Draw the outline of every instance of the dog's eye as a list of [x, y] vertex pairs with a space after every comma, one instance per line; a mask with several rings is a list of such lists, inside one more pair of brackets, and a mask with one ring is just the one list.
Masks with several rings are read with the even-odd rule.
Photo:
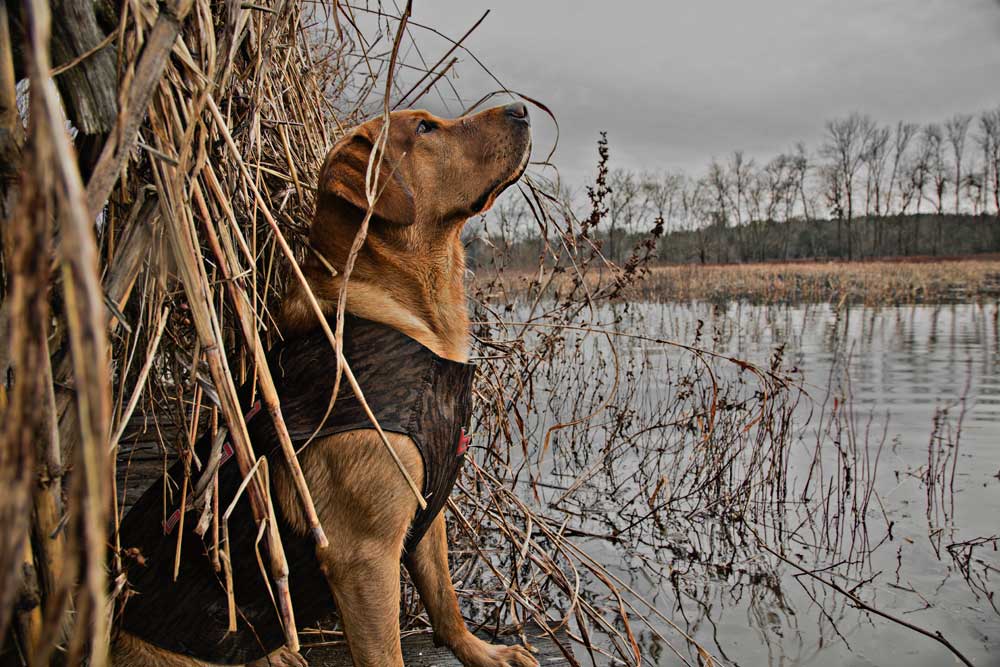
[[428, 133], [436, 129], [436, 125], [429, 121], [425, 120], [421, 120], [416, 127], [416, 134], [421, 134]]

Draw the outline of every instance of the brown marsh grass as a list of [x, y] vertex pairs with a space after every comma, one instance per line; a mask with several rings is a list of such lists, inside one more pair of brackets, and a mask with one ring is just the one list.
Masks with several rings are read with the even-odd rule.
[[641, 284], [628, 293], [637, 297], [684, 301], [693, 300], [745, 299], [755, 303], [794, 302], [845, 302], [872, 305], [942, 301], [1000, 295], [1000, 257], [985, 258], [847, 262], [807, 262], [696, 266], [692, 265], [658, 266], [651, 269]]
[[[692, 301], [722, 302], [732, 300], [743, 300], [756, 304], [779, 303], [816, 303], [823, 302], [877, 305], [948, 302], [994, 297], [1000, 294], [1000, 257], [988, 255], [962, 258], [905, 258], [851, 262], [833, 261], [807, 261], [742, 264], [713, 264], [653, 265], [645, 268], [641, 280], [634, 281], [620, 293], [626, 299], [687, 302]], [[539, 281], [538, 274], [509, 270], [503, 275], [506, 286], [514, 292]], [[559, 275], [555, 281], [557, 289], [571, 282], [569, 275]], [[598, 281], [596, 272], [588, 278], [593, 285]]]
[[847, 262], [806, 262], [696, 266], [660, 266], [650, 269], [648, 277], [632, 293], [639, 297], [684, 301], [695, 300], [744, 299], [756, 303], [833, 301], [871, 305], [944, 301], [1000, 294], [1000, 258], [991, 257], [987, 259]]

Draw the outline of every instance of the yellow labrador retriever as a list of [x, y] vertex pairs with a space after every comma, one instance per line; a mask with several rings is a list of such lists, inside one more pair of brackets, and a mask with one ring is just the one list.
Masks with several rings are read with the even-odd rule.
[[[347, 311], [354, 317], [390, 328], [448, 362], [466, 363], [471, 340], [464, 283], [465, 257], [460, 235], [466, 219], [489, 208], [497, 196], [524, 173], [531, 147], [529, 114], [525, 105], [519, 102], [454, 119], [441, 119], [423, 111], [393, 112], [380, 182], [384, 185], [374, 209], [367, 237], [347, 286]], [[354, 430], [318, 437], [299, 456], [330, 546], [319, 554], [319, 566], [335, 601], [356, 667], [402, 666], [399, 620], [401, 561], [406, 544], [405, 563], [432, 622], [435, 641], [446, 646], [468, 667], [528, 667], [538, 664], [524, 647], [489, 644], [469, 632], [461, 615], [449, 573], [447, 538], [443, 513], [430, 517], [422, 537], [414, 546], [406, 542], [418, 510], [417, 500], [373, 429]], [[309, 241], [326, 262], [310, 257], [303, 267], [311, 286], [329, 316], [335, 313], [343, 269], [353, 240], [366, 212], [365, 175], [372, 147], [383, 122], [380, 117], [358, 127], [332, 147], [319, 176], [317, 205]], [[212, 664], [179, 650], [167, 650], [161, 642], [123, 630], [116, 633], [112, 661], [121, 667], [146, 665], [189, 666]], [[278, 459], [272, 463], [273, 494], [289, 530], [307, 541], [307, 526], [290, 476]], [[291, 340], [310, 335], [318, 325], [299, 285], [294, 285], [281, 304], [282, 335]], [[401, 433], [388, 433], [389, 440], [418, 487], [432, 474], [413, 439]], [[302, 665], [302, 658], [280, 649], [252, 664]]]

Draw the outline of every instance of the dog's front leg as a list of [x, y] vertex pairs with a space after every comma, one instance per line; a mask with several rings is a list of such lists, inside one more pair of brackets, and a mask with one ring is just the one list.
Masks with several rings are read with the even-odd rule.
[[430, 528], [406, 560], [407, 567], [430, 617], [436, 644], [448, 646], [465, 667], [535, 667], [538, 663], [524, 647], [489, 644], [469, 632], [460, 611], [450, 575], [447, 557], [447, 540], [444, 513], [438, 515]]
[[[355, 667], [401, 667], [403, 662], [400, 644], [399, 614], [400, 604], [400, 559], [407, 530], [416, 509], [416, 500], [373, 431], [365, 430], [339, 435], [315, 443], [300, 456], [309, 486], [314, 490], [318, 515], [330, 542], [329, 547], [317, 553], [320, 564], [331, 588], [346, 636]], [[422, 482], [419, 452], [408, 438], [389, 433], [390, 441], [418, 485]], [[289, 477], [278, 478], [282, 507], [303, 533], [305, 526]]]
[[403, 663], [400, 641], [399, 615], [400, 603], [400, 569], [398, 557], [385, 554], [380, 546], [370, 545], [370, 552], [365, 556], [366, 546], [362, 544], [352, 559], [330, 557], [323, 560], [322, 565], [335, 599], [355, 667], [402, 667]]

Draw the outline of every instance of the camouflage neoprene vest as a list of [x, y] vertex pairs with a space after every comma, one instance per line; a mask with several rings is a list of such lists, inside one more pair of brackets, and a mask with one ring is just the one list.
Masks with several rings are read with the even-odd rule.
[[[284, 645], [284, 633], [256, 558], [255, 545], [257, 528], [245, 493], [228, 521], [237, 613], [237, 632], [228, 633], [228, 604], [222, 574], [215, 571], [210, 559], [208, 542], [193, 531], [199, 517], [193, 511], [185, 518], [180, 571], [176, 582], [172, 581], [180, 513], [178, 484], [183, 484], [183, 464], [177, 463], [169, 471], [175, 492], [164, 502], [163, 478], [148, 488], [121, 522], [121, 548], [139, 548], [145, 564], [128, 559], [127, 576], [133, 592], [119, 612], [120, 628], [158, 647], [219, 664], [238, 664], [257, 659]], [[415, 515], [405, 549], [410, 553], [444, 505], [460, 471], [467, 445], [465, 430], [470, 419], [474, 366], [442, 359], [412, 339], [390, 327], [349, 316], [345, 324], [344, 354], [383, 430], [410, 436], [420, 451], [424, 466], [423, 494], [428, 506]], [[334, 383], [335, 360], [325, 336], [320, 331], [276, 346], [268, 358], [292, 441], [299, 445], [313, 435], [327, 410]], [[297, 626], [313, 625], [333, 609], [333, 598], [318, 565], [311, 537], [293, 532], [274, 503], [289, 566], [291, 590]], [[316, 435], [320, 436], [372, 427], [344, 379], [331, 414]], [[275, 462], [282, 457], [270, 417], [248, 398], [249, 387], [242, 388], [253, 450]], [[219, 507], [227, 507], [243, 479], [229, 443], [224, 443], [219, 471]], [[198, 458], [204, 463], [209, 458], [211, 443], [208, 434], [195, 445]], [[264, 564], [268, 562], [265, 540], [259, 546]], [[192, 472], [191, 489], [197, 484], [197, 473]]]

